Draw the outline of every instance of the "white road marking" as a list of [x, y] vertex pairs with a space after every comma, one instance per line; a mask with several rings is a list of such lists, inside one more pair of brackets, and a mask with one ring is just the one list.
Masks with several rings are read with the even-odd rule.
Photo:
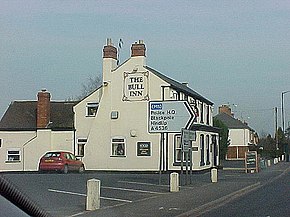
[[119, 188], [115, 187], [108, 187], [102, 186], [104, 187], [100, 187], [102, 188], [116, 190], [127, 191], [138, 192], [143, 193], [158, 194], [164, 194], [166, 193], [158, 192], [148, 191], [136, 189]]
[[84, 196], [86, 197], [88, 195], [79, 193], [65, 191], [52, 189], [48, 189], [48, 191], [53, 192], [67, 194], [73, 195]]
[[[59, 190], [52, 189], [48, 189], [48, 191], [53, 192], [67, 194], [73, 195], [84, 196], [86, 197], [87, 195], [85, 194], [72, 192]], [[111, 200], [130, 203], [133, 201], [121, 199], [115, 198], [103, 197], [99, 197], [102, 199], [107, 200]]]
[[169, 185], [161, 185], [149, 183], [136, 182], [128, 181], [117, 181], [121, 183], [136, 184], [141, 185], [156, 186], [169, 187]]
[[[170, 185], [161, 185], [149, 183], [136, 182], [128, 181], [119, 181], [117, 182], [124, 183], [132, 184], [141, 185], [154, 186], [159, 187], [157, 186], [166, 187], [170, 187]], [[209, 185], [213, 184], [212, 183], [208, 184], [200, 186], [179, 186], [180, 188], [187, 189], [195, 189], [200, 187], [204, 187], [208, 185]], [[161, 192], [160, 194], [162, 194]], [[163, 194], [165, 194], [164, 192]]]

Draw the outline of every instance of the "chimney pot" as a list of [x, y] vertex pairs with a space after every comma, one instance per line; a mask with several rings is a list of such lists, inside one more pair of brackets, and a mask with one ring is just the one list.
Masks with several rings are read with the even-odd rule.
[[233, 116], [233, 112], [232, 114], [231, 109], [228, 105], [221, 105], [219, 108], [219, 113], [223, 113], [228, 114], [228, 115]]
[[103, 58], [112, 58], [116, 60], [117, 60], [117, 48], [113, 46], [112, 40], [109, 37], [107, 40], [107, 44], [108, 45], [104, 46], [103, 51]]
[[139, 40], [139, 41], [134, 43], [133, 45], [132, 43], [131, 50], [131, 57], [140, 56], [146, 56], [145, 54], [146, 48], [143, 40]]

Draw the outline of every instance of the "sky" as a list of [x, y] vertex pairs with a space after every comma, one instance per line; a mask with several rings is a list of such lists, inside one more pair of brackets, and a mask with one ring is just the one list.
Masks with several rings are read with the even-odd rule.
[[[246, 122], [261, 136], [274, 133], [275, 125], [274, 107], [278, 108], [278, 125], [281, 126], [281, 92], [290, 90], [290, 0], [274, 0], [193, 0], [167, 1], [145, 0], [134, 1], [104, 0], [93, 1], [55, 0], [46, 1], [36, 0], [0, 0], [0, 117], [4, 115], [10, 103], [17, 100], [36, 100], [37, 92], [44, 88], [50, 92], [53, 100], [66, 100], [80, 95], [82, 87], [91, 77], [101, 76], [102, 64], [102, 50], [107, 38], [111, 38], [116, 45], [121, 37], [124, 43], [120, 53], [121, 62], [129, 58], [131, 44], [139, 40], [144, 40], [146, 47], [147, 65], [180, 82], [188, 82], [191, 88], [214, 103], [215, 115], [220, 104], [230, 105], [236, 117]], [[285, 125], [290, 124], [290, 93], [284, 93]]]

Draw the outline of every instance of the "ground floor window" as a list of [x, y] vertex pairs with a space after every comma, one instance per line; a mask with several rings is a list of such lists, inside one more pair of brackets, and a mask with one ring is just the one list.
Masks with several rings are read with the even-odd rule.
[[8, 149], [7, 151], [7, 155], [6, 162], [20, 162], [21, 158], [21, 153], [20, 149], [16, 148], [14, 149]]
[[204, 158], [204, 135], [202, 135], [204, 134], [200, 135], [200, 149], [201, 157], [200, 166], [204, 166], [205, 165]]
[[87, 139], [85, 138], [79, 138], [77, 141], [77, 156], [79, 156], [83, 157], [85, 154], [85, 144], [87, 143]]
[[209, 148], [210, 144], [210, 139], [208, 134], [206, 137], [206, 164], [209, 165], [210, 163], [210, 146]]
[[111, 143], [112, 147], [112, 151], [111, 155], [114, 156], [120, 157], [125, 156], [125, 138], [113, 137]]
[[[186, 153], [187, 153], [189, 152], [184, 152], [182, 151], [181, 136], [182, 135], [178, 134], [176, 136], [175, 134], [174, 141], [175, 152], [174, 157], [174, 162], [181, 162], [181, 157], [183, 157], [183, 162], [187, 161], [186, 160]], [[191, 147], [192, 146], [191, 141], [190, 142], [189, 146]]]

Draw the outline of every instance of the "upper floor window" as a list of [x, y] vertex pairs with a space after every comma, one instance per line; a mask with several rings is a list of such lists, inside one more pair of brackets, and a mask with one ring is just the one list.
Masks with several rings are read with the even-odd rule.
[[3, 141], [0, 137], [0, 149], [2, 147], [2, 143]]
[[200, 123], [204, 123], [204, 105], [202, 102], [200, 105]]
[[207, 109], [206, 118], [206, 124], [209, 125], [210, 123], [210, 107], [211, 106], [207, 105]]
[[92, 103], [87, 103], [86, 109], [87, 108], [86, 116], [90, 117], [94, 117], [96, 115], [98, 107], [99, 104], [94, 102], [90, 102]]

